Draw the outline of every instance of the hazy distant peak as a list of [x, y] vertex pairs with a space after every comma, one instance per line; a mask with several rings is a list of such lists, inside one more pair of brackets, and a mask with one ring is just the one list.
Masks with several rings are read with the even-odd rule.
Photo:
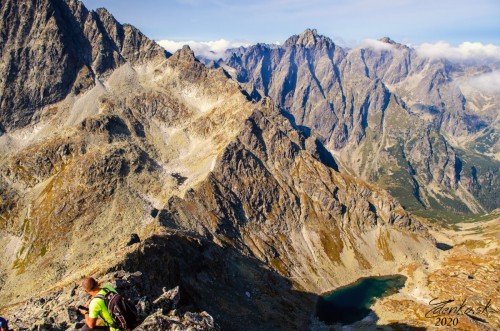
[[320, 44], [326, 44], [329, 46], [334, 46], [333, 41], [329, 38], [318, 34], [316, 29], [308, 29], [307, 29], [299, 35], [295, 35], [291, 37], [285, 42], [285, 46], [294, 46], [292, 45], [302, 46], [307, 48], [311, 48], [315, 47]]
[[384, 37], [378, 40], [384, 43], [392, 44], [396, 44], [396, 42], [389, 37]]
[[387, 36], [377, 40], [380, 42], [391, 46], [393, 46], [397, 48], [406, 48], [407, 46], [397, 42], [393, 40], [389, 37], [388, 38]]

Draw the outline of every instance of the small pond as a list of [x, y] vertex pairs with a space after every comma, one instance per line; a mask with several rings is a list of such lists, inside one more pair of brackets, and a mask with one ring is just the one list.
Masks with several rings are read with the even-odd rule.
[[375, 303], [376, 298], [381, 298], [398, 292], [405, 284], [407, 277], [400, 275], [390, 276], [362, 278], [356, 282], [347, 286], [338, 289], [319, 298], [316, 309], [316, 314], [319, 319], [327, 324], [334, 324], [338, 323], [345, 324], [351, 324], [364, 318], [370, 314], [370, 306]]

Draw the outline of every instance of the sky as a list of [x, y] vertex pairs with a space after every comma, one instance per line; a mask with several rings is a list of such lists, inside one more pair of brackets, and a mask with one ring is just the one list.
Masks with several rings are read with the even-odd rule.
[[366, 40], [378, 39], [386, 36], [400, 43], [417, 47], [423, 47], [431, 51], [436, 44], [440, 50], [453, 52], [458, 57], [465, 50], [466, 54], [486, 52], [500, 53], [500, 0], [495, 0], [140, 0], [82, 0], [89, 10], [105, 6], [121, 23], [130, 23], [142, 31], [146, 36], [157, 41], [169, 51], [186, 43], [190, 44], [195, 52], [214, 51], [218, 54], [225, 48], [258, 43], [283, 43], [288, 37], [303, 32], [306, 28], [317, 29], [319, 34], [329, 37], [342, 46], [354, 47]]

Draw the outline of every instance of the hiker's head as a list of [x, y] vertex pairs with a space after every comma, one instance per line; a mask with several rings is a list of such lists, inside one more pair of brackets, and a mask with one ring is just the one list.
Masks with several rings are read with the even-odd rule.
[[89, 293], [94, 292], [100, 289], [99, 283], [93, 278], [92, 277], [88, 277], [84, 279], [82, 283], [82, 287], [86, 293]]

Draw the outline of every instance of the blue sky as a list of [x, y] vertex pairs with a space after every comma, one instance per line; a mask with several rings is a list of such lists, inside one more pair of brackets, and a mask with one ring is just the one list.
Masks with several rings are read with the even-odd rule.
[[82, 0], [89, 9], [105, 7], [122, 23], [129, 23], [137, 27], [149, 37], [156, 40], [193, 41], [213, 41], [221, 39], [248, 43], [263, 42], [271, 43], [284, 41], [293, 34], [299, 34], [307, 28], [316, 28], [320, 34], [330, 37], [339, 44], [352, 46], [366, 39], [376, 39], [387, 36], [398, 42], [413, 45], [443, 41], [455, 46], [465, 42], [500, 45], [500, 0], [300, 0], [117, 0]]

